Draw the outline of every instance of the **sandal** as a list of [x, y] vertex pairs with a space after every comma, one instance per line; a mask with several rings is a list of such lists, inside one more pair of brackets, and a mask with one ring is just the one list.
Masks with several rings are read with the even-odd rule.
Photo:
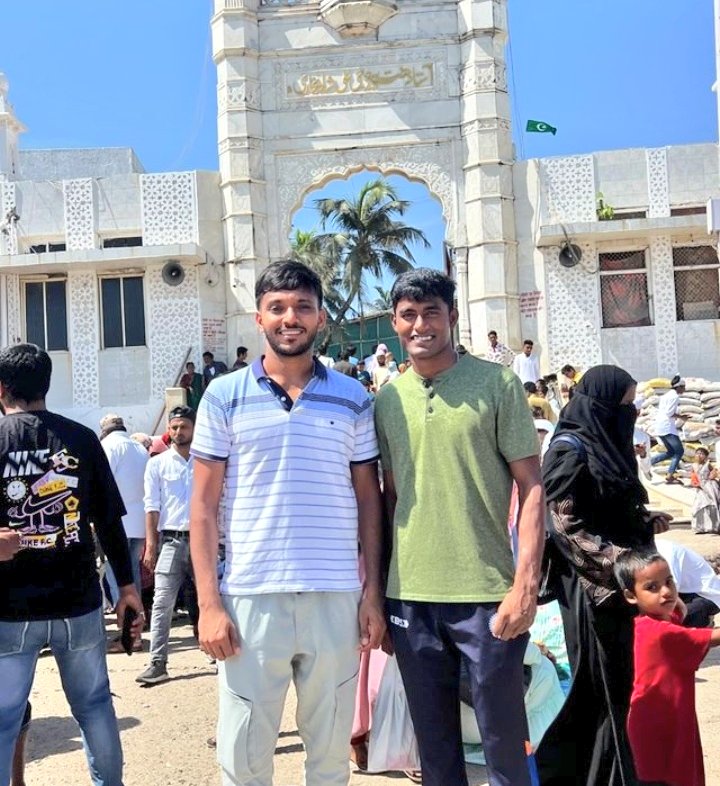
[[422, 784], [422, 774], [420, 770], [405, 770], [403, 772], [406, 777], [415, 783]]
[[665, 480], [666, 485], [667, 484], [675, 484], [679, 485], [684, 486], [683, 482], [678, 478], [674, 475], [668, 475]]
[[366, 740], [361, 740], [355, 743], [351, 743], [351, 749], [350, 758], [356, 765], [358, 770], [363, 771], [367, 771], [368, 763], [368, 744]]

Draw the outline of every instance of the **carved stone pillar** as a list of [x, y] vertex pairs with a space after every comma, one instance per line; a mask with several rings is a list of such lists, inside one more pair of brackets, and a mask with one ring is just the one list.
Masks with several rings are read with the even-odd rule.
[[459, 319], [458, 320], [458, 326], [459, 342], [464, 345], [467, 349], [471, 349], [472, 343], [470, 324], [470, 317], [468, 295], [468, 266], [467, 261], [468, 253], [468, 249], [464, 247], [455, 249], [455, 273], [457, 288], [457, 298]]
[[218, 140], [228, 277], [228, 337], [255, 335], [254, 318], [254, 286], [257, 275], [268, 263], [266, 186], [263, 159], [263, 137], [259, 61], [258, 0], [215, 0], [215, 15], [212, 21], [213, 58], [217, 66], [218, 90]]
[[465, 218], [467, 227], [468, 255], [468, 300], [471, 342], [475, 348], [481, 345], [489, 329], [497, 330], [505, 343], [517, 348], [521, 342], [512, 175], [513, 153], [510, 125], [510, 106], [507, 88], [504, 49], [507, 37], [506, 0], [458, 0], [458, 14], [462, 69], [460, 79], [462, 114], [461, 131], [464, 149]]

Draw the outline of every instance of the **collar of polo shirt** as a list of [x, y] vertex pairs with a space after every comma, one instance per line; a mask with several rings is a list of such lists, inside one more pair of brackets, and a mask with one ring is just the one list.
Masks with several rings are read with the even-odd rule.
[[[254, 360], [251, 366], [252, 372], [255, 378], [258, 382], [264, 379], [272, 379], [266, 374], [263, 363], [264, 356], [260, 356]], [[323, 380], [327, 378], [327, 368], [315, 358], [313, 358], [313, 376]]]

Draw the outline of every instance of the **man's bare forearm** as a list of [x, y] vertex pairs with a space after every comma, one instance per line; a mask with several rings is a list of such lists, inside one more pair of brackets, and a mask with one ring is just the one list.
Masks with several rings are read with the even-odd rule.
[[366, 578], [366, 596], [382, 596], [381, 566], [382, 558], [382, 509], [379, 494], [370, 500], [358, 502], [359, 522], [359, 538], [365, 566]]
[[365, 566], [366, 580], [365, 597], [380, 598], [382, 594], [381, 569], [382, 551], [382, 504], [376, 463], [353, 467], [352, 472], [353, 482], [358, 508], [358, 535]]
[[545, 528], [544, 524], [545, 510], [544, 494], [539, 477], [536, 482], [518, 482], [519, 499], [518, 532], [518, 551], [515, 575], [518, 582], [531, 592], [537, 592], [539, 581], [545, 537]]
[[218, 547], [219, 543], [217, 520], [217, 511], [213, 511], [201, 501], [194, 502], [191, 511], [190, 534], [190, 547], [199, 607], [206, 608], [221, 605], [218, 587], [217, 572]]

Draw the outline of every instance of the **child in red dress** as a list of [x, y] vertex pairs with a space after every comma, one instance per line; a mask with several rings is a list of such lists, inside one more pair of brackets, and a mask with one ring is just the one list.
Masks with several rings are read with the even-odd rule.
[[695, 707], [695, 673], [711, 646], [720, 645], [720, 629], [682, 627], [685, 610], [667, 562], [653, 550], [624, 552], [617, 557], [615, 574], [628, 602], [638, 607], [639, 615], [635, 621], [634, 662], [635, 676], [627, 727], [639, 782], [648, 786], [705, 786], [703, 757]]

